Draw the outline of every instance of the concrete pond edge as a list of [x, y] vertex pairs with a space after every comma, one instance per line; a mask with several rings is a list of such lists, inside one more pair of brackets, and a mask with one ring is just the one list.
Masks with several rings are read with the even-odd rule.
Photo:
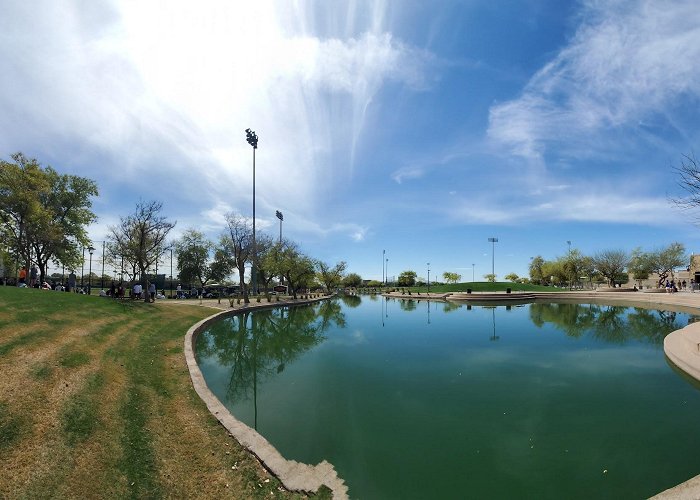
[[272, 304], [251, 305], [247, 307], [218, 312], [194, 324], [186, 333], [184, 343], [184, 352], [191, 380], [195, 390], [210, 412], [237, 441], [259, 459], [263, 466], [276, 476], [288, 490], [315, 494], [323, 484], [333, 491], [333, 499], [348, 499], [348, 489], [331, 464], [325, 460], [316, 465], [311, 465], [285, 459], [274, 446], [255, 430], [237, 419], [208, 388], [195, 357], [195, 344], [197, 336], [207, 325], [222, 318], [256, 310], [308, 304], [329, 298], [323, 298]]
[[[184, 344], [185, 357], [194, 389], [207, 406], [210, 412], [234, 438], [260, 460], [264, 467], [277, 477], [288, 490], [315, 494], [323, 484], [333, 491], [333, 499], [348, 499], [348, 488], [330, 463], [324, 460], [315, 466], [285, 459], [262, 435], [236, 418], [209, 389], [196, 361], [194, 344], [197, 336], [208, 324], [224, 317], [262, 309], [308, 304], [330, 298], [322, 298], [272, 304], [251, 305], [233, 310], [223, 310], [196, 323], [186, 333]], [[469, 294], [455, 293], [422, 295], [384, 294], [387, 298], [418, 300], [453, 301], [463, 303], [475, 303], [506, 304], [520, 301], [527, 302], [548, 301], [596, 302], [613, 305], [620, 304], [650, 308], [668, 306], [681, 311], [700, 315], [700, 293], [685, 294], [631, 293], [599, 292], [583, 292], [488, 294]], [[664, 340], [664, 353], [669, 361], [693, 379], [700, 382], [700, 323], [694, 323], [667, 335]], [[655, 500], [673, 500], [700, 499], [700, 474], [680, 484], [663, 491], [651, 498]]]

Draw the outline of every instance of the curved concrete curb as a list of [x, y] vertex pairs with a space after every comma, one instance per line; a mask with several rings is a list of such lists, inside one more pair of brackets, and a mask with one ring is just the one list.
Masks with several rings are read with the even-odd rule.
[[277, 477], [288, 490], [315, 493], [323, 484], [331, 489], [335, 499], [348, 499], [348, 489], [343, 480], [339, 478], [333, 466], [325, 460], [314, 466], [285, 459], [263, 436], [253, 429], [236, 419], [209, 389], [197, 364], [194, 351], [194, 343], [198, 334], [206, 325], [224, 316], [233, 315], [260, 309], [309, 303], [324, 299], [320, 299], [288, 304], [283, 303], [271, 305], [265, 304], [228, 311], [222, 311], [200, 321], [191, 327], [185, 336], [184, 349], [187, 364], [195, 391], [206, 404], [209, 410], [238, 442], [254, 454], [262, 463], [269, 470]]

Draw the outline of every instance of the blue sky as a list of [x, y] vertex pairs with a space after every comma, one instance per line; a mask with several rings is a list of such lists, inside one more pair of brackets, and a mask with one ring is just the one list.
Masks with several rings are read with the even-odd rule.
[[491, 270], [491, 237], [496, 237], [495, 273], [526, 274], [530, 257], [555, 258], [568, 252], [567, 241], [587, 255], [606, 249], [656, 248], [680, 240], [691, 253], [700, 250], [700, 238], [691, 214], [680, 212], [668, 199], [682, 194], [672, 168], [700, 145], [697, 114], [700, 97], [700, 13], [696, 0], [530, 0], [499, 2], [474, 1], [267, 1], [38, 1], [0, 0], [0, 156], [22, 151], [59, 170], [96, 179], [101, 191], [93, 206], [100, 219], [89, 231], [97, 247], [120, 217], [131, 213], [138, 199], [163, 201], [165, 215], [178, 222], [173, 237], [193, 226], [215, 239], [223, 230], [223, 214], [230, 211], [252, 216], [252, 152], [243, 131], [250, 126], [260, 136], [256, 162], [257, 228], [277, 236], [276, 209], [284, 213], [283, 235], [298, 242], [309, 255], [332, 263], [345, 259], [348, 270], [376, 280], [382, 277], [382, 250], [386, 250], [390, 277], [410, 268], [425, 278], [429, 261], [431, 278], [452, 270], [471, 280], [473, 263], [477, 280]]

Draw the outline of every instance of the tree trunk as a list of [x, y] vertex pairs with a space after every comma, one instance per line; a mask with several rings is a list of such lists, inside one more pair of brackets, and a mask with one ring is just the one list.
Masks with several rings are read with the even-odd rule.
[[244, 298], [244, 303], [246, 304], [250, 303], [250, 301], [247, 286], [246, 288], [244, 276], [245, 270], [244, 266], [242, 267], [238, 267], [239, 275], [239, 285], [241, 288], [243, 292]]

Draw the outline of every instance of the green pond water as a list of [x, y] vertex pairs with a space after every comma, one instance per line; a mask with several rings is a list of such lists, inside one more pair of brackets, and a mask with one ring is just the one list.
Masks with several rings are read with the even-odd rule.
[[537, 303], [514, 306], [484, 307], [364, 296], [338, 299], [310, 306], [280, 308], [230, 317], [213, 324], [196, 339], [197, 360], [209, 387], [237, 418], [259, 431], [287, 458], [314, 464], [328, 459], [349, 486], [350, 497], [367, 499], [410, 498], [645, 498], [700, 474], [700, 391], [672, 367], [663, 355], [663, 336], [693, 320], [688, 314], [606, 305]]

